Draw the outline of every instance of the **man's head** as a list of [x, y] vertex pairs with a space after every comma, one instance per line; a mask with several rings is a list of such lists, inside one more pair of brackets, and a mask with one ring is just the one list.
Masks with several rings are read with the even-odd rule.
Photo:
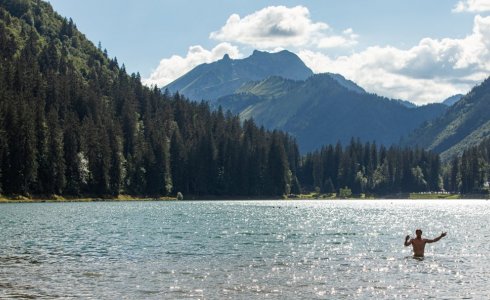
[[416, 229], [416, 231], [415, 232], [417, 237], [420, 238], [422, 235], [422, 230], [420, 229]]

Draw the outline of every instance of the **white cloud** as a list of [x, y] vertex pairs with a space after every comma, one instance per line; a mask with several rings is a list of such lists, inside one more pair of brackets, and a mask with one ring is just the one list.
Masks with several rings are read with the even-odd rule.
[[458, 2], [452, 11], [457, 13], [462, 12], [471, 12], [475, 13], [482, 12], [490, 11], [490, 0], [463, 0]]
[[237, 47], [227, 43], [220, 43], [211, 50], [207, 50], [198, 45], [189, 47], [187, 54], [185, 57], [174, 55], [169, 58], [165, 58], [161, 60], [158, 67], [151, 74], [149, 78], [143, 80], [144, 84], [149, 85], [155, 85], [162, 87], [178, 78], [191, 70], [200, 64], [213, 62], [222, 58], [226, 53], [232, 58], [240, 58], [243, 56]]
[[343, 35], [336, 35], [325, 37], [319, 39], [317, 45], [318, 48], [331, 48], [350, 47], [355, 46], [357, 43], [358, 35], [353, 33], [353, 30], [350, 28], [343, 31]]
[[269, 6], [253, 13], [242, 18], [238, 14], [234, 14], [229, 17], [226, 23], [221, 29], [210, 34], [211, 39], [222, 41], [235, 42], [261, 49], [285, 48], [310, 46], [323, 48], [342, 47], [355, 45], [358, 36], [353, 33], [351, 29], [344, 31], [343, 35], [333, 35], [328, 24], [321, 22], [313, 22], [310, 18], [310, 13], [307, 7], [302, 6], [298, 6], [290, 8], [283, 6]]
[[299, 55], [307, 65], [315, 72], [334, 72], [339, 73], [356, 82], [369, 91], [385, 96], [410, 100], [420, 104], [438, 101], [455, 94], [467, 92], [470, 88], [484, 79], [490, 74], [490, 17], [475, 16], [473, 32], [463, 39], [444, 39], [440, 40], [427, 38], [421, 40], [418, 45], [406, 50], [390, 47], [370, 47], [358, 53], [332, 58], [322, 53], [309, 50], [300, 50]]

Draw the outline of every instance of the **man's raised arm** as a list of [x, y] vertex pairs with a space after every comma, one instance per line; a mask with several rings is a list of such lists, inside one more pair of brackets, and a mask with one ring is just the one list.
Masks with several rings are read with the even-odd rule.
[[427, 239], [426, 241], [427, 243], [431, 243], [439, 241], [441, 238], [445, 237], [447, 233], [446, 232], [442, 232], [440, 236], [434, 239]]
[[404, 246], [408, 246], [412, 243], [409, 241], [410, 237], [408, 234], [405, 239]]

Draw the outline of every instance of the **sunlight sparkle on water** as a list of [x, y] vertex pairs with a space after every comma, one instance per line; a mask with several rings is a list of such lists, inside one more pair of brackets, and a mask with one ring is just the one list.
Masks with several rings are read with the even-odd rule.
[[[44, 204], [8, 204], [0, 206], [0, 264], [0, 297], [33, 297], [154, 298], [221, 298], [248, 299], [268, 297], [280, 299], [293, 298], [323, 299], [328, 298], [385, 298], [406, 297], [415, 292], [422, 297], [487, 298], [490, 294], [487, 288], [490, 269], [489, 224], [490, 202], [477, 200], [447, 201], [363, 200], [359, 201], [261, 201], [78, 203]], [[402, 245], [406, 234], [414, 235], [415, 228], [422, 228], [426, 237], [434, 237], [447, 230], [448, 236], [437, 243], [427, 245], [425, 261], [411, 259], [411, 249]]]

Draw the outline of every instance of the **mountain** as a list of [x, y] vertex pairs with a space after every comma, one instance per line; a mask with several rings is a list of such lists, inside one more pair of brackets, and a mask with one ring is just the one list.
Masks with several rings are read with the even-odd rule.
[[[277, 76], [294, 80], [304, 80], [313, 75], [313, 73], [296, 54], [285, 50], [275, 53], [264, 52], [255, 50], [251, 56], [243, 59], [232, 59], [226, 54], [222, 59], [212, 63], [206, 64], [202, 64], [198, 66], [173, 82], [162, 88], [162, 90], [168, 89], [172, 93], [178, 92], [190, 99], [196, 101], [205, 100], [212, 104], [220, 97], [241, 92], [239, 91], [248, 86], [249, 82], [253, 82], [260, 81], [272, 76]], [[341, 85], [350, 90], [360, 93], [365, 93], [365, 90], [353, 82], [345, 78], [341, 74], [326, 73]]]
[[331, 77], [339, 84], [349, 90], [352, 91], [362, 94], [366, 93], [366, 92], [363, 88], [359, 86], [354, 82], [345, 78], [342, 75], [333, 73], [323, 73]]
[[461, 99], [464, 95], [460, 94], [458, 94], [451, 96], [444, 100], [442, 103], [448, 106], [452, 106], [453, 105]]
[[274, 75], [297, 80], [305, 79], [314, 74], [295, 54], [285, 50], [275, 53], [263, 52], [255, 50], [252, 55], [244, 59], [232, 59], [226, 54], [222, 59], [212, 63], [199, 65], [192, 70], [161, 89], [167, 89], [173, 93], [178, 91], [181, 94], [192, 100], [200, 101], [204, 99], [211, 102], [222, 96], [234, 93], [239, 88], [244, 84], [250, 81], [261, 80]]
[[319, 148], [321, 145], [335, 143], [339, 141], [346, 145], [352, 137], [358, 137], [364, 141], [375, 141], [379, 144], [389, 145], [398, 143], [403, 136], [408, 134], [423, 123], [439, 116], [445, 111], [446, 106], [441, 104], [433, 104], [419, 107], [409, 108], [399, 102], [375, 95], [352, 90], [340, 84], [330, 74], [316, 74], [305, 80], [292, 80], [274, 76], [261, 81], [251, 82], [243, 86], [234, 94], [219, 98], [215, 105], [239, 114], [242, 119], [251, 119], [267, 128], [281, 129], [295, 136], [303, 152]]
[[411, 102], [406, 100], [394, 99], [393, 101], [399, 102], [401, 104], [409, 108], [415, 108], [416, 106], [415, 104]]
[[426, 124], [415, 131], [404, 144], [417, 144], [427, 149], [441, 153], [441, 159], [447, 159], [460, 154], [467, 148], [471, 146], [475, 146], [482, 142], [485, 138], [490, 136], [490, 77], [474, 88], [466, 95], [449, 108], [444, 115]]

